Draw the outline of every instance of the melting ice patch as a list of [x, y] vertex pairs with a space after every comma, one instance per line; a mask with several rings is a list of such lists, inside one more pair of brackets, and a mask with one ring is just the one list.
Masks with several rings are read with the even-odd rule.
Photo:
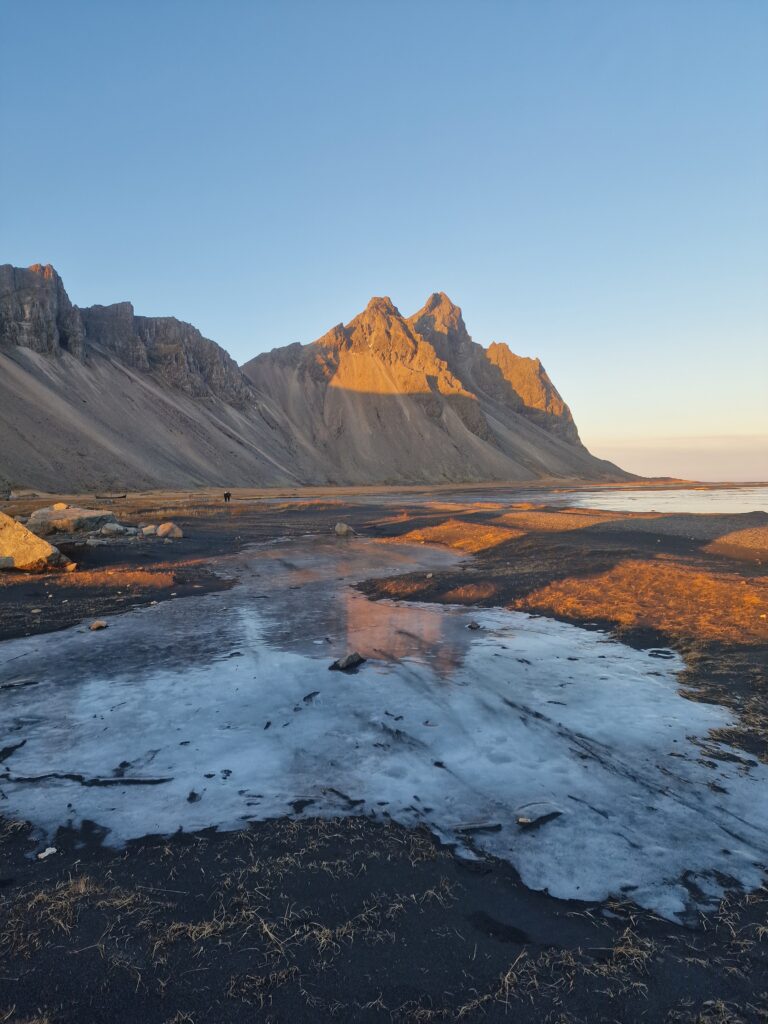
[[[245, 821], [289, 814], [364, 814], [427, 826], [445, 840], [489, 852], [513, 862], [525, 884], [560, 897], [593, 900], [622, 894], [670, 918], [710, 904], [730, 885], [759, 886], [767, 858], [768, 791], [766, 767], [706, 738], [709, 730], [733, 721], [726, 709], [683, 699], [674, 685], [680, 661], [630, 649], [597, 633], [518, 613], [371, 602], [349, 587], [350, 581], [391, 570], [393, 557], [401, 570], [451, 563], [454, 556], [428, 549], [308, 540], [252, 550], [237, 568], [241, 582], [228, 592], [138, 610], [109, 619], [110, 629], [94, 634], [82, 628], [4, 643], [0, 651], [0, 811], [32, 821], [49, 834], [62, 824], [92, 820], [110, 830], [109, 841], [209, 826], [238, 827]], [[355, 648], [370, 660], [354, 675], [328, 672], [330, 661]]]

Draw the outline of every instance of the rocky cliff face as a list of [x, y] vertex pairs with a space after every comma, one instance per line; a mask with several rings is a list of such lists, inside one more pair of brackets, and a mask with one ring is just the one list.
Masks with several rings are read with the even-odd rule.
[[500, 403], [520, 413], [544, 429], [575, 445], [580, 444], [578, 432], [569, 408], [564, 402], [539, 360], [515, 355], [505, 343], [493, 343], [486, 349], [473, 342], [465, 326], [460, 308], [442, 292], [433, 294], [422, 309], [409, 319], [415, 330], [429, 340], [439, 355], [459, 378], [478, 396]]
[[36, 264], [26, 268], [16, 268], [10, 265], [0, 265], [0, 347], [16, 346], [51, 355], [57, 355], [65, 351], [79, 359], [84, 358], [85, 334], [80, 313], [71, 303], [64, 289], [61, 279], [52, 266]]
[[442, 293], [435, 293], [414, 316], [404, 317], [389, 298], [375, 298], [349, 324], [338, 324], [311, 345], [295, 344], [258, 356], [240, 370], [228, 354], [194, 327], [175, 318], [137, 316], [130, 302], [79, 309], [72, 305], [54, 268], [36, 265], [26, 269], [0, 268], [0, 483], [77, 491], [94, 487], [124, 487], [299, 484], [416, 483], [555, 478], [622, 479], [628, 474], [592, 456], [581, 443], [570, 412], [538, 360], [516, 356], [503, 344], [485, 349], [471, 340], [458, 307]]
[[0, 266], [0, 347], [16, 346], [53, 356], [67, 353], [86, 363], [95, 350], [112, 355], [124, 365], [154, 374], [170, 386], [196, 398], [218, 397], [234, 405], [242, 406], [253, 400], [252, 390], [234, 360], [216, 343], [203, 337], [197, 329], [172, 317], [137, 317], [130, 302], [79, 309], [70, 302], [61, 279], [52, 266], [36, 264], [28, 268], [17, 268], [7, 265]]
[[88, 345], [97, 345], [116, 356], [123, 363], [134, 368], [154, 373], [170, 386], [196, 398], [217, 397], [240, 408], [253, 400], [252, 390], [234, 360], [216, 343], [206, 338], [193, 326], [171, 317], [153, 317], [135, 316], [132, 303], [124, 302], [107, 306], [94, 306], [80, 310]]

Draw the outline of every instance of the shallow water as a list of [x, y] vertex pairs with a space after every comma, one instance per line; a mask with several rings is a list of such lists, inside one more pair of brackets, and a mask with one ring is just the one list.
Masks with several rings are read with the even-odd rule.
[[488, 502], [505, 504], [530, 503], [564, 507], [581, 507], [615, 511], [683, 513], [746, 513], [758, 511], [768, 512], [768, 486], [743, 486], [739, 487], [657, 489], [641, 488], [634, 490], [623, 488], [540, 490], [533, 488], [503, 487], [450, 490], [430, 492], [406, 492], [368, 495], [365, 500], [375, 503], [404, 506], [419, 505], [429, 502], [439, 504], [447, 502], [462, 505]]
[[[593, 632], [520, 613], [367, 601], [350, 583], [377, 574], [455, 564], [455, 555], [438, 549], [309, 538], [249, 549], [228, 565], [241, 581], [230, 591], [139, 609], [111, 618], [109, 629], [94, 634], [82, 627], [0, 644], [0, 810], [35, 822], [46, 838], [62, 824], [95, 821], [115, 844], [146, 833], [239, 826], [245, 821], [289, 814], [363, 814], [426, 826], [471, 856], [473, 847], [512, 861], [526, 885], [566, 898], [597, 899], [622, 893], [668, 917], [711, 905], [727, 884], [759, 885], [768, 856], [768, 769], [701, 737], [732, 720], [724, 708], [685, 700], [675, 689], [679, 658], [667, 651], [639, 652]], [[369, 660], [354, 674], [327, 671], [331, 660], [355, 648]]]
[[747, 513], [757, 511], [768, 512], [768, 487], [745, 487], [741, 488], [721, 488], [710, 490], [686, 489], [652, 490], [612, 490], [581, 491], [555, 495], [550, 503], [615, 511], [682, 513]]

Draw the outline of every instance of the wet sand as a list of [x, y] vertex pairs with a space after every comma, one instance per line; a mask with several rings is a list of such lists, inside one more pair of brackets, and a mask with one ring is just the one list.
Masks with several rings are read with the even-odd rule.
[[[133, 839], [123, 851], [110, 848], [98, 826], [61, 829], [52, 841], [59, 853], [41, 862], [28, 856], [40, 847], [39, 836], [7, 819], [0, 828], [0, 1014], [11, 1020], [236, 1020], [255, 1015], [262, 1020], [606, 1020], [747, 1021], [763, 1019], [768, 981], [763, 928], [767, 903], [765, 890], [728, 896], [716, 909], [680, 925], [663, 920], [625, 900], [588, 904], [560, 900], [524, 887], [511, 866], [489, 855], [468, 863], [423, 830], [364, 818], [312, 819], [307, 806], [300, 818], [250, 823], [244, 831]], [[172, 545], [122, 544], [73, 552], [82, 568], [73, 576], [3, 578], [0, 588], [2, 639], [36, 635], [157, 601], [183, 602], [236, 585], [235, 558], [248, 544], [325, 533], [341, 518], [369, 539], [444, 542], [465, 560], [362, 584], [361, 591], [379, 597], [536, 611], [564, 621], [610, 630], [637, 647], [674, 648], [687, 660], [682, 683], [689, 695], [729, 707], [739, 718], [725, 737], [741, 758], [765, 762], [765, 643], [759, 602], [767, 571], [760, 547], [722, 554], [710, 549], [714, 541], [743, 529], [760, 531], [768, 516], [618, 517], [581, 524], [571, 513], [510, 508], [509, 496], [410, 495], [407, 503], [338, 494], [255, 502], [236, 492], [231, 508], [189, 496], [139, 496], [114, 503], [122, 522], [174, 520], [184, 527], [185, 539]], [[627, 565], [648, 576], [644, 598], [614, 574]], [[686, 603], [671, 600], [676, 586], [689, 595]], [[22, 512], [44, 502], [17, 502]], [[656, 578], [669, 600], [659, 603]], [[691, 573], [705, 578], [690, 589]], [[573, 606], [573, 587], [585, 606]], [[444, 536], [412, 536], [433, 529]]]

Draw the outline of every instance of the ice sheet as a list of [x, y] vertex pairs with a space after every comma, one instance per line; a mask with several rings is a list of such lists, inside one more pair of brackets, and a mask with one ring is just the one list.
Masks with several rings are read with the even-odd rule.
[[[0, 811], [35, 822], [45, 839], [61, 824], [95, 821], [115, 844], [145, 834], [242, 825], [244, 821], [288, 814], [364, 814], [426, 825], [445, 840], [495, 854], [514, 863], [525, 885], [559, 896], [593, 900], [623, 894], [669, 918], [709, 906], [728, 885], [759, 886], [767, 858], [768, 791], [766, 768], [740, 753], [706, 739], [708, 730], [732, 722], [726, 709], [685, 699], [677, 692], [675, 676], [682, 663], [670, 652], [638, 652], [597, 633], [519, 613], [370, 602], [349, 584], [376, 573], [453, 563], [453, 555], [432, 549], [312, 538], [250, 550], [236, 567], [241, 581], [229, 591], [112, 616], [108, 629], [94, 634], [83, 628], [0, 644], [0, 750], [15, 747], [0, 765]], [[351, 675], [327, 671], [333, 659], [355, 649], [369, 660]]]

